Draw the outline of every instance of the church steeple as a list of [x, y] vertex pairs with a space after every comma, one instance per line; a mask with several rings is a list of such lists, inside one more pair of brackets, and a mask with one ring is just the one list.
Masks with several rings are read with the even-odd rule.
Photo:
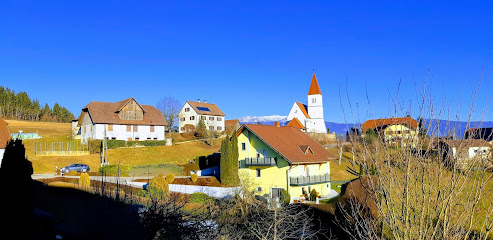
[[312, 79], [310, 87], [308, 94], [309, 95], [313, 95], [320, 94], [320, 95], [322, 94], [316, 77], [315, 73], [313, 73]]

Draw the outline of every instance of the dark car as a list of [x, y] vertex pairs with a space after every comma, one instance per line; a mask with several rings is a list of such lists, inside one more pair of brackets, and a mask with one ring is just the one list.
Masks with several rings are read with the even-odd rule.
[[71, 171], [84, 172], [88, 172], [90, 169], [88, 165], [82, 164], [71, 164], [71, 165], [61, 168], [61, 173], [69, 173]]

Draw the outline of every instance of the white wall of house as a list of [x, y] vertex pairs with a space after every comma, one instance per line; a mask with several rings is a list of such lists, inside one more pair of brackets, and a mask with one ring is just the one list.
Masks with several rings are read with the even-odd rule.
[[183, 133], [183, 127], [188, 124], [192, 125], [196, 127], [199, 122], [201, 117], [205, 117], [204, 122], [206, 126], [207, 130], [217, 131], [221, 132], [225, 130], [225, 126], [224, 125], [225, 121], [223, 116], [205, 115], [199, 115], [192, 107], [189, 103], [185, 103], [185, 104], [179, 113], [179, 133]]
[[[165, 126], [154, 126], [154, 131], [151, 131], [151, 125], [132, 125], [110, 124], [94, 124], [90, 123], [82, 126], [81, 137], [81, 141], [86, 142], [88, 140], [95, 139], [102, 140], [106, 137], [108, 139], [122, 140], [129, 141], [137, 141], [156, 140], [161, 141], [165, 140]], [[109, 125], [112, 125], [112, 131]], [[127, 126], [130, 126], [129, 132]], [[91, 126], [93, 126], [91, 131]]]
[[287, 121], [291, 121], [293, 118], [297, 118], [302, 124], [305, 124], [305, 121], [306, 117], [297, 103], [295, 102], [287, 118]]

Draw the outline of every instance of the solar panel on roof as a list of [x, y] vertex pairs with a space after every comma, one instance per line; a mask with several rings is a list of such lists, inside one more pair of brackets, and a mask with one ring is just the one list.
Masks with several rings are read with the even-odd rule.
[[203, 111], [210, 111], [210, 109], [206, 107], [197, 107], [198, 110]]

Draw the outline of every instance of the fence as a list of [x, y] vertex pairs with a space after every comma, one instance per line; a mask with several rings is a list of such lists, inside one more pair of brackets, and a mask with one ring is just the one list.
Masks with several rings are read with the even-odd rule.
[[59, 142], [39, 141], [34, 144], [35, 151], [35, 155], [40, 156], [72, 156], [89, 155], [90, 153], [89, 149], [89, 145], [85, 145], [78, 141], [63, 141]]

